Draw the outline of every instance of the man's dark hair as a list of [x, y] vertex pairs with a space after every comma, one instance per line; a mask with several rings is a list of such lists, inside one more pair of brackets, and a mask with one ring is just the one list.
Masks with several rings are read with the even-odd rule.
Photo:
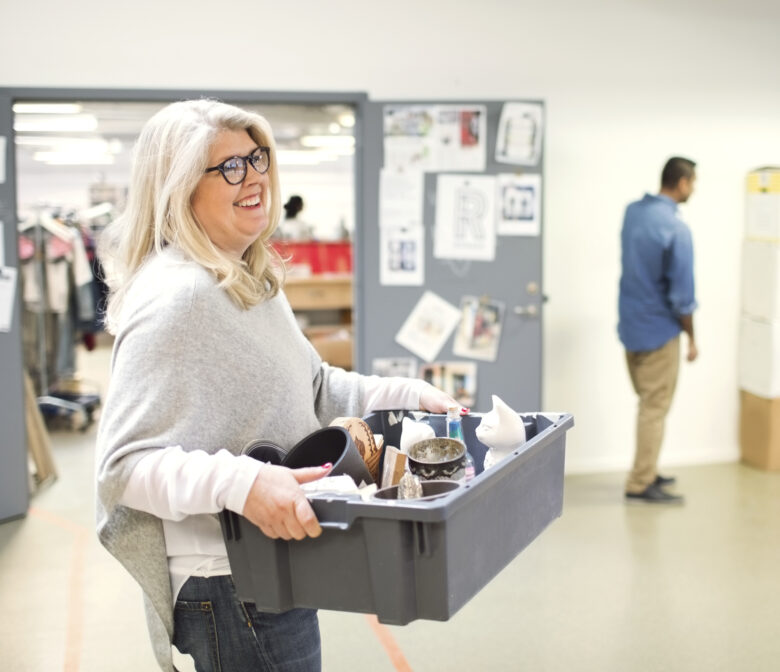
[[690, 178], [693, 176], [696, 163], [690, 159], [679, 157], [672, 157], [666, 163], [663, 169], [661, 179], [661, 186], [664, 188], [674, 189], [678, 184], [681, 178]]

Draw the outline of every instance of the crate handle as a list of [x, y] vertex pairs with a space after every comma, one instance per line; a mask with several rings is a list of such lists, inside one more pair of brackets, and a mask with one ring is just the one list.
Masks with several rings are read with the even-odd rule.
[[433, 554], [430, 536], [430, 528], [428, 524], [421, 522], [416, 522], [414, 525], [414, 533], [418, 555], [426, 557], [431, 557]]
[[337, 497], [327, 499], [311, 498], [309, 501], [317, 517], [321, 527], [324, 529], [334, 529], [344, 531], [349, 529], [352, 521], [348, 508], [349, 501], [355, 501]]
[[349, 525], [345, 522], [325, 521], [318, 521], [322, 529], [331, 529], [345, 531], [349, 529]]

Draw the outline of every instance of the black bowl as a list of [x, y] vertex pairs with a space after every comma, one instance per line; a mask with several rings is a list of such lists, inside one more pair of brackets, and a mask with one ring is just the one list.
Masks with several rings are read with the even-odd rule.
[[431, 481], [422, 481], [421, 484], [423, 493], [422, 497], [410, 499], [398, 500], [398, 485], [390, 486], [379, 490], [372, 496], [376, 499], [406, 501], [427, 501], [442, 497], [459, 488], [461, 484], [456, 481], [450, 480], [433, 480]]
[[332, 426], [317, 430], [306, 437], [293, 447], [282, 460], [282, 465], [291, 468], [297, 468], [319, 466], [329, 462], [334, 465], [330, 475], [349, 474], [357, 485], [374, 483], [369, 471], [348, 431], [342, 427]]
[[438, 480], [442, 479], [459, 480], [465, 473], [466, 460], [465, 456], [466, 450], [465, 444], [460, 440], [443, 437], [437, 437], [420, 441], [412, 445], [409, 449], [408, 461], [410, 471], [424, 480]]

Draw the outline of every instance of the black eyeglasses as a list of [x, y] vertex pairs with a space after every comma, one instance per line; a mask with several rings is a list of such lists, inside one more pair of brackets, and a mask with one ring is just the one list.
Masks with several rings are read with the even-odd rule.
[[270, 147], [259, 146], [250, 154], [244, 157], [235, 156], [227, 159], [218, 165], [213, 167], [207, 168], [205, 172], [219, 171], [228, 184], [235, 185], [240, 184], [245, 179], [247, 171], [247, 163], [250, 163], [255, 170], [260, 174], [264, 174], [268, 171], [270, 164]]

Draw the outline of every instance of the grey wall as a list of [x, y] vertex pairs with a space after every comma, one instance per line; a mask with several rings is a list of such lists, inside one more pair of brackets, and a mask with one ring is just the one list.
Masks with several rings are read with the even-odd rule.
[[[29, 499], [28, 486], [25, 420], [23, 397], [19, 287], [18, 281], [11, 332], [0, 332], [0, 521], [26, 514]], [[11, 137], [7, 130], [11, 128], [11, 97], [0, 91], [0, 130], [0, 135], [6, 135], [5, 157], [0, 160], [5, 161], [6, 173], [5, 182], [0, 184], [0, 220], [4, 223], [5, 266], [18, 267], [16, 230], [14, 173], [14, 154]]]

